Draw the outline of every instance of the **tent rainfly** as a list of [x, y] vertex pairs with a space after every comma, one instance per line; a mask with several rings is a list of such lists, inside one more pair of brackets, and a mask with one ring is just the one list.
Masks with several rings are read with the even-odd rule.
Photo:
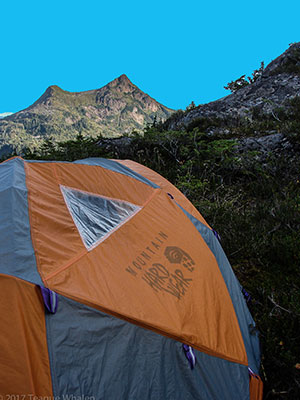
[[260, 357], [258, 335], [240, 286], [214, 232], [195, 208], [173, 185], [153, 171], [133, 161], [93, 158], [72, 162], [28, 161], [17, 156], [0, 164], [0, 310], [1, 320], [0, 343], [0, 398], [7, 400], [201, 400], [258, 400], [262, 398], [262, 383], [259, 377]]

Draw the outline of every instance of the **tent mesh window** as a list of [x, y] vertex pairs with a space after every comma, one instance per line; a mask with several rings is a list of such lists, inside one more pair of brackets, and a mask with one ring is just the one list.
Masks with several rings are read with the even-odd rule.
[[65, 201], [70, 213], [84, 243], [87, 249], [90, 250], [109, 236], [113, 232], [135, 215], [142, 208], [129, 202], [116, 199], [111, 199], [107, 197], [85, 192], [63, 186], [60, 187]]

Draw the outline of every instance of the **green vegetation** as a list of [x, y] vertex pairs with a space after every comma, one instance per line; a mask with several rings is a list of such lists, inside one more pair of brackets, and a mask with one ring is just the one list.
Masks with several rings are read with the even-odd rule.
[[101, 147], [97, 146], [97, 142], [102, 139], [102, 135], [95, 139], [90, 137], [85, 137], [79, 134], [76, 139], [58, 143], [51, 139], [46, 140], [43, 144], [38, 151], [31, 151], [29, 148], [25, 153], [24, 158], [29, 159], [55, 160], [58, 161], [73, 161], [77, 159], [82, 159], [90, 157], [105, 157], [107, 158], [112, 157], [112, 154], [102, 149]]
[[[300, 275], [299, 271], [300, 251], [300, 159], [292, 152], [280, 155], [266, 154], [262, 164], [260, 152], [256, 151], [240, 153], [236, 152], [236, 140], [208, 135], [195, 128], [189, 131], [164, 131], [161, 125], [155, 123], [145, 129], [144, 136], [134, 135], [130, 138], [130, 144], [126, 146], [97, 147], [98, 139], [84, 138], [81, 134], [77, 139], [55, 145], [50, 141], [46, 142], [39, 152], [28, 152], [24, 157], [59, 160], [71, 160], [94, 156], [100, 157], [130, 158], [155, 170], [175, 184], [195, 205], [213, 228], [218, 231], [222, 239], [222, 245], [240, 282], [253, 298], [250, 308], [260, 332], [262, 348], [262, 368], [261, 373], [265, 386], [265, 398], [288, 399], [298, 399], [300, 392], [300, 376], [295, 364], [300, 363]], [[278, 118], [289, 126], [292, 122], [283, 116], [295, 114], [300, 104], [299, 100], [293, 100], [285, 113], [278, 112]], [[290, 127], [291, 132], [295, 132], [294, 127]]]
[[231, 91], [231, 92], [235, 92], [240, 89], [253, 83], [261, 76], [264, 70], [264, 62], [261, 62], [261, 64], [260, 68], [256, 70], [252, 73], [252, 77], [247, 77], [246, 79], [246, 75], [242, 75], [241, 77], [234, 81], [229, 82], [224, 88]]

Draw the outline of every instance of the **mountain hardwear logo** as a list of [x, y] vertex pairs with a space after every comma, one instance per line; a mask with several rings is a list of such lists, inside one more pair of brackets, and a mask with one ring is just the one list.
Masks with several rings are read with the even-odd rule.
[[[195, 262], [189, 254], [178, 246], [166, 246], [164, 249], [164, 242], [168, 240], [168, 235], [163, 232], [159, 232], [146, 248], [132, 262], [125, 270], [134, 277], [139, 277], [151, 287], [155, 293], [164, 292], [176, 297], [179, 301], [184, 296], [192, 281], [192, 275], [189, 274], [195, 270]], [[162, 263], [154, 262], [160, 252], [165, 256], [166, 260], [162, 260]]]
[[195, 263], [191, 257], [183, 250], [178, 247], [174, 246], [167, 246], [165, 250], [164, 254], [170, 263], [181, 264], [191, 272], [195, 269], [194, 268]]

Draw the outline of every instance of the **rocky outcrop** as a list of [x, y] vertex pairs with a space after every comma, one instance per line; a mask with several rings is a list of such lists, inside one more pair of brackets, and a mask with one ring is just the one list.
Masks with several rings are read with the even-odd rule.
[[296, 149], [288, 139], [286, 136], [281, 133], [277, 133], [259, 137], [250, 137], [239, 139], [237, 140], [237, 144], [234, 149], [239, 153], [251, 152], [255, 152], [261, 157], [266, 156], [271, 153], [273, 154], [291, 153], [295, 151]]
[[231, 126], [235, 125], [237, 120], [245, 119], [251, 122], [258, 115], [268, 115], [276, 119], [276, 110], [281, 107], [285, 107], [288, 101], [296, 96], [300, 96], [300, 43], [293, 43], [284, 53], [269, 64], [264, 70], [261, 76], [254, 82], [219, 100], [203, 105], [184, 113], [177, 118], [171, 118], [166, 122], [165, 127], [172, 130], [181, 129], [186, 129], [194, 121], [204, 119], [218, 120], [217, 124], [219, 128], [215, 129], [213, 123], [211, 125], [213, 133], [221, 131], [221, 133], [229, 133]]

